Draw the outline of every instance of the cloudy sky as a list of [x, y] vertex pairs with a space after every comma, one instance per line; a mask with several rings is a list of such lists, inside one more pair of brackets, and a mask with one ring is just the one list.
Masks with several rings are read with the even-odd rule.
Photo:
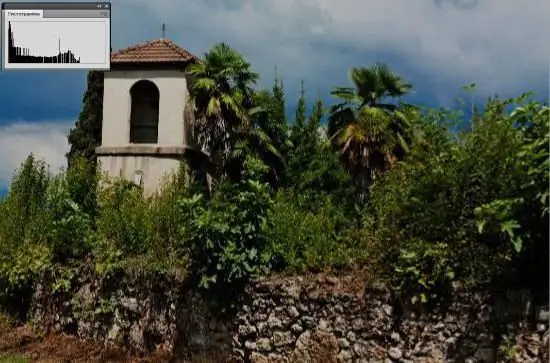
[[[416, 91], [410, 100], [427, 105], [449, 105], [458, 95], [462, 86], [475, 81], [480, 99], [491, 95], [513, 96], [526, 91], [535, 91], [541, 100], [548, 100], [550, 41], [550, 1], [545, 0], [218, 0], [113, 0], [112, 39], [114, 49], [161, 37], [161, 24], [166, 23], [167, 36], [196, 55], [201, 55], [216, 42], [224, 41], [243, 53], [263, 76], [266, 86], [272, 82], [274, 66], [284, 79], [289, 104], [294, 103], [302, 78], [310, 95], [327, 94], [331, 86], [347, 84], [347, 69], [353, 66], [368, 65], [376, 61], [386, 62], [415, 86]], [[31, 151], [43, 158], [55, 169], [62, 168], [67, 147], [66, 134], [78, 116], [85, 85], [85, 73], [70, 71], [0, 71], [0, 189], [7, 186], [14, 170]]]

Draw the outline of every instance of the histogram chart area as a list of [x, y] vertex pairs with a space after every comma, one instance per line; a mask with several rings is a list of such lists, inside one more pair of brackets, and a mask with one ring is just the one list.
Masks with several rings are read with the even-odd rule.
[[[20, 11], [3, 10], [2, 37], [3, 69], [91, 69], [104, 70], [110, 68], [110, 24], [103, 18], [94, 18], [70, 17], [71, 13], [76, 16], [76, 11], [64, 11], [56, 10], [53, 15], [58, 15], [58, 18], [52, 16], [43, 18], [48, 14], [46, 10], [32, 11], [28, 10]], [[36, 15], [27, 16], [27, 15], [20, 16], [16, 14], [32, 14]], [[42, 19], [36, 19], [40, 15]]]
[[17, 22], [9, 21], [8, 26], [8, 64], [40, 63], [57, 64], [83, 64], [100, 65], [105, 63], [105, 44], [89, 38], [87, 34], [105, 40], [106, 24], [98, 22], [75, 22], [71, 21], [49, 22]]

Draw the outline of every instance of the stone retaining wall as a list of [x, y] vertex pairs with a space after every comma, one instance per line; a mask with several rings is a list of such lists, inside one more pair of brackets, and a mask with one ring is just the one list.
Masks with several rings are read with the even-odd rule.
[[452, 303], [433, 307], [426, 311], [420, 311], [398, 302], [383, 288], [372, 287], [364, 290], [353, 287], [362, 286], [351, 278], [322, 278], [306, 279], [298, 277], [272, 281], [268, 280], [258, 283], [249, 290], [250, 298], [237, 317], [238, 331], [234, 340], [234, 351], [238, 360], [256, 362], [493, 362], [499, 361], [522, 362], [548, 362], [548, 344], [547, 317], [543, 314], [538, 318], [546, 321], [533, 325], [533, 312], [528, 294], [523, 292], [508, 293], [492, 298], [487, 294], [466, 293], [458, 294]]
[[233, 326], [233, 320], [212, 313], [199, 295], [187, 287], [184, 279], [159, 275], [119, 275], [106, 280], [97, 276], [91, 268], [83, 268], [78, 274], [70, 290], [52, 293], [52, 285], [47, 278], [35, 288], [28, 316], [28, 320], [38, 327], [46, 327], [55, 331], [73, 334], [80, 338], [119, 348], [124, 348], [134, 354], [158, 351], [180, 356], [207, 354], [214, 356], [230, 355]]
[[134, 353], [161, 350], [179, 356], [209, 353], [211, 361], [221, 362], [226, 355], [239, 362], [504, 362], [548, 362], [548, 309], [533, 309], [528, 293], [510, 292], [500, 294], [476, 293], [460, 293], [446, 305], [433, 306], [422, 311], [409, 306], [408, 301], [400, 301], [382, 287], [365, 287], [365, 283], [356, 277], [293, 277], [261, 280], [249, 286], [245, 300], [235, 315], [221, 318], [207, 309], [204, 300], [177, 279], [156, 276], [121, 276], [107, 281], [94, 277], [92, 272], [81, 271], [69, 291], [52, 293], [52, 285], [45, 282], [36, 286], [30, 311], [30, 318], [36, 325], [74, 334], [82, 338], [127, 348]]

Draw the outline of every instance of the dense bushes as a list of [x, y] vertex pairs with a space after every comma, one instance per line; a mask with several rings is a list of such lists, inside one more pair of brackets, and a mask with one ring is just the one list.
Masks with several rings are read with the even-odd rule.
[[[398, 154], [378, 140], [369, 140], [362, 131], [355, 134], [364, 119], [346, 127], [352, 156], [388, 154], [384, 167], [370, 168], [367, 186], [340, 161], [344, 154], [318, 132], [324, 106], [318, 101], [308, 120], [302, 95], [302, 106], [287, 141], [283, 132], [262, 132], [261, 127], [282, 107], [274, 108], [246, 124], [255, 129], [247, 134], [242, 123], [231, 145], [242, 145], [231, 152], [224, 164], [231, 178], [220, 175], [210, 191], [195, 183], [185, 168], [167, 182], [161, 193], [146, 197], [141, 189], [128, 181], [110, 180], [95, 173], [94, 164], [73, 156], [69, 171], [53, 176], [44, 164], [31, 155], [14, 175], [9, 194], [0, 204], [0, 294], [16, 294], [28, 288], [43, 271], [53, 268], [69, 268], [86, 260], [92, 260], [100, 274], [138, 266], [164, 272], [186, 270], [203, 289], [224, 288], [234, 291], [251, 277], [272, 272], [300, 272], [364, 267], [421, 302], [459, 286], [519, 285], [547, 292], [548, 264], [549, 107], [520, 98], [508, 101], [489, 100], [483, 112], [475, 115], [466, 129], [456, 127], [456, 113], [440, 109], [419, 114], [406, 132], [413, 136]], [[277, 152], [272, 145], [285, 145], [284, 153]], [[227, 108], [225, 117], [236, 111]], [[273, 165], [280, 169], [273, 175]]]
[[458, 134], [447, 132], [442, 124], [449, 124], [451, 114], [441, 114], [426, 127], [425, 141], [411, 151], [406, 161], [384, 176], [372, 190], [370, 228], [376, 231], [378, 239], [385, 242], [380, 249], [385, 254], [386, 270], [398, 286], [407, 290], [414, 289], [423, 300], [431, 292], [449, 289], [454, 282], [472, 286], [500, 281], [509, 286], [519, 283], [525, 286], [535, 282], [547, 290], [548, 220], [548, 108], [531, 102], [507, 112], [507, 106], [524, 102], [522, 98], [505, 102], [491, 99], [471, 130]]
[[273, 207], [269, 214], [270, 227], [268, 231], [268, 238], [275, 266], [286, 269], [292, 272], [298, 272], [310, 270], [327, 270], [347, 267], [360, 260], [364, 247], [359, 240], [352, 238], [353, 220], [346, 218], [346, 210], [337, 204], [327, 195], [320, 193], [301, 193], [291, 190], [285, 190], [277, 193], [274, 197]]
[[[213, 285], [218, 287], [232, 285], [236, 288], [250, 277], [267, 272], [270, 260], [266, 247], [267, 243], [265, 230], [268, 222], [266, 218], [271, 204], [271, 200], [267, 186], [252, 175], [237, 184], [229, 183], [224, 183], [215, 190], [208, 202], [204, 201], [204, 194], [195, 194], [193, 197], [181, 200], [183, 211], [188, 218], [182, 225], [182, 232], [184, 244], [193, 263], [193, 271], [198, 274], [199, 286], [206, 288]], [[245, 166], [248, 170], [257, 168], [258, 160], [249, 160]]]

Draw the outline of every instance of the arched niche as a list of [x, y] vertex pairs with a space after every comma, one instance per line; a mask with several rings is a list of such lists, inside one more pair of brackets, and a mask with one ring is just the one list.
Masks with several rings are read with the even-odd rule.
[[140, 80], [133, 85], [130, 90], [131, 105], [130, 126], [130, 143], [137, 144], [156, 144], [158, 140], [159, 108], [160, 94], [158, 87], [152, 82], [148, 80]]

